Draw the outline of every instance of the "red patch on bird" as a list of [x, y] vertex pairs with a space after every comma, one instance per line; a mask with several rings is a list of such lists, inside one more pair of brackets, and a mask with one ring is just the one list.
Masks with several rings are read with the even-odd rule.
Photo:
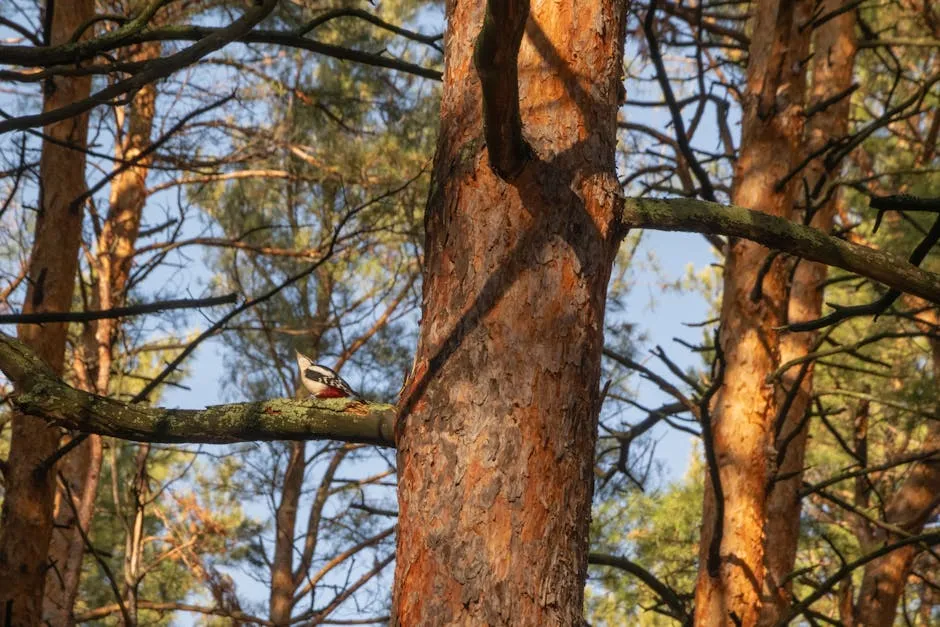
[[316, 395], [316, 397], [321, 399], [332, 398], [344, 398], [348, 396], [348, 394], [341, 390], [337, 388], [331, 387], [327, 387], [325, 390]]

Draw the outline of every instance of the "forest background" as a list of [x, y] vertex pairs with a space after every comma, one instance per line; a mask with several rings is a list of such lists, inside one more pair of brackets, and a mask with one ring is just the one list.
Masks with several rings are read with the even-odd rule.
[[[48, 327], [63, 328], [58, 358], [36, 350], [73, 388], [154, 406], [189, 407], [302, 396], [292, 355], [296, 348], [335, 368], [370, 400], [394, 404], [414, 362], [426, 259], [425, 220], [439, 120], [445, 8], [438, 2], [275, 2], [260, 24], [231, 35], [227, 46], [187, 53], [265, 4], [208, 0], [91, 2], [50, 5], [18, 0], [0, 6], [2, 187], [0, 194], [0, 322], [22, 324], [21, 341], [49, 342]], [[31, 463], [56, 462], [48, 547], [42, 557], [40, 615], [51, 624], [380, 624], [390, 621], [398, 510], [394, 450], [362, 443], [328, 440], [187, 444], [80, 435], [46, 427]], [[799, 138], [792, 154], [776, 154], [795, 219], [857, 244], [890, 250], [936, 272], [940, 50], [940, 14], [928, 1], [760, 3], [631, 3], [626, 13], [623, 105], [618, 115], [617, 175], [628, 197], [685, 197], [742, 205], [741, 158], [756, 55], [754, 20], [772, 10], [785, 40], [788, 77], [766, 96], [779, 108], [799, 106]], [[768, 329], [835, 311], [794, 312], [800, 286], [832, 303], [864, 307], [829, 319], [814, 332], [790, 330], [809, 344], [800, 349], [782, 340], [767, 376], [779, 382], [770, 482], [789, 485], [799, 505], [779, 515], [797, 522], [791, 557], [758, 556], [768, 589], [761, 625], [800, 617], [812, 624], [935, 624], [940, 614], [935, 498], [906, 497], [910, 485], [938, 494], [938, 327], [936, 306], [836, 268], [825, 272], [793, 255], [761, 252], [750, 258], [752, 301], [777, 297], [775, 280], [787, 286], [791, 317], [761, 322]], [[712, 406], [722, 370], [715, 340], [722, 307], [726, 245], [719, 232], [680, 234], [634, 229], [617, 250], [607, 297], [589, 562], [583, 614], [594, 625], [707, 624], [708, 578], [722, 579], [705, 568], [715, 502], [707, 452], [723, 445], [702, 432]], [[128, 307], [128, 316], [39, 325], [24, 320], [36, 289], [37, 210], [44, 202], [59, 202], [73, 217], [48, 236], [47, 255], [75, 258], [59, 311], [92, 312]], [[10, 375], [0, 416], [5, 523], [20, 481], [11, 444], [17, 405]], [[886, 576], [872, 552], [900, 539], [906, 553], [889, 607], [871, 587]], [[33, 58], [18, 49], [75, 43], [81, 39], [111, 42], [74, 72], [72, 56]], [[51, 122], [36, 116], [101, 91], [107, 104]], [[869, 209], [871, 197], [892, 197], [903, 212]], [[7, 523], [0, 546], [25, 543]], [[734, 481], [725, 483], [728, 513], [735, 510]], [[795, 350], [795, 367], [776, 371]]]

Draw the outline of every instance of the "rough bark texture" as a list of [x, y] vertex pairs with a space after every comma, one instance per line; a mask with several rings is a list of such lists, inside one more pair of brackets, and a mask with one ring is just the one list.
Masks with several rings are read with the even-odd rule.
[[[780, 587], [794, 567], [799, 535], [801, 504], [799, 496], [808, 430], [804, 417], [812, 397], [813, 370], [811, 365], [800, 379], [800, 367], [790, 368], [783, 378], [782, 397], [797, 387], [777, 438], [777, 475], [791, 477], [774, 483], [768, 499], [765, 536], [774, 540], [767, 546], [765, 556], [765, 599], [760, 618], [760, 625], [775, 625], [792, 601], [788, 586]], [[851, 86], [856, 46], [855, 33], [855, 11], [847, 11], [818, 28], [813, 35], [812, 87], [808, 104], [810, 108], [843, 92]], [[817, 319], [822, 314], [823, 285], [828, 269], [822, 264], [800, 260], [794, 272], [789, 293], [788, 322], [802, 322]], [[850, 98], [846, 97], [809, 118], [806, 124], [803, 152], [809, 154], [825, 146], [830, 140], [842, 137], [847, 132]], [[817, 339], [817, 332], [787, 333], [780, 339], [780, 361], [784, 363], [803, 357], [811, 351]], [[825, 232], [830, 230], [840, 196], [836, 195], [814, 210], [810, 225]], [[803, 175], [808, 189], [816, 191], [818, 184], [831, 178], [821, 158], [808, 165]], [[822, 10], [826, 15], [846, 4], [847, 0], [825, 0]], [[785, 442], [784, 456], [780, 458], [781, 446]], [[793, 219], [803, 218], [799, 213]]]
[[[7, 627], [35, 626], [41, 620], [42, 598], [47, 567], [47, 555], [53, 523], [55, 472], [41, 465], [58, 447], [60, 431], [42, 419], [17, 413], [12, 420], [12, 433], [0, 532], [0, 625]], [[87, 115], [81, 115], [44, 127], [44, 133], [61, 143], [43, 142], [40, 166], [40, 210], [36, 219], [34, 243], [30, 259], [29, 284], [23, 308], [24, 312], [65, 311], [71, 307], [77, 266], [82, 217], [82, 204], [73, 202], [84, 190], [85, 147], [88, 123]], [[57, 374], [63, 369], [67, 325], [61, 324], [21, 325], [17, 335]], [[50, 44], [67, 42], [78, 27], [94, 15], [94, 0], [48, 3], [51, 14]], [[90, 90], [90, 77], [59, 77], [45, 85], [44, 110], [52, 110], [87, 97]]]
[[[96, 290], [93, 297], [93, 309], [102, 310], [123, 306], [126, 302], [127, 285], [147, 194], [146, 183], [151, 157], [139, 155], [149, 145], [155, 110], [156, 88], [152, 82], [137, 92], [131, 102], [126, 133], [116, 148], [117, 167], [134, 160], [137, 164], [125, 169], [114, 177], [111, 184], [109, 209], [100, 234], [96, 262]], [[66, 626], [74, 624], [71, 614], [77, 592], [85, 546], [76, 524], [87, 530], [93, 513], [102, 459], [101, 436], [91, 435], [61, 461], [58, 467], [62, 481], [69, 483], [69, 491], [60, 486], [56, 496], [55, 527], [49, 551], [50, 562], [57, 566], [48, 576], [43, 616], [49, 624]], [[103, 319], [87, 325], [84, 332], [85, 363], [91, 363], [87, 391], [108, 395], [112, 369], [113, 345], [120, 324], [118, 319]], [[128, 57], [130, 61], [147, 61], [159, 57], [160, 44], [148, 42]], [[67, 492], [72, 495], [74, 506], [66, 502]], [[117, 120], [122, 121], [123, 115], [119, 112]]]
[[[857, 624], [861, 627], [889, 627], [894, 623], [898, 604], [919, 547], [912, 545], [900, 548], [866, 565], [855, 612]], [[925, 524], [940, 503], [940, 459], [934, 457], [928, 461], [917, 464], [895, 494], [889, 500], [885, 514], [885, 521], [912, 535], [920, 535]], [[940, 449], [940, 420], [928, 420], [928, 432], [923, 446], [924, 450]], [[931, 337], [930, 341], [935, 381], [940, 382], [940, 340]], [[875, 533], [877, 545], [871, 549], [898, 541], [903, 537], [880, 528]], [[937, 310], [927, 310], [917, 316], [929, 328], [936, 329], [940, 321], [940, 315]]]
[[618, 184], [613, 170], [622, 56], [624, 3], [613, 0], [573, 3], [533, 0], [519, 59], [521, 118], [532, 156], [511, 185], [498, 178], [488, 164], [483, 136], [480, 84], [472, 69], [473, 42], [481, 27], [486, 3], [481, 0], [449, 1], [441, 129], [426, 220], [427, 255], [421, 332], [415, 365], [404, 390], [397, 426], [400, 519], [392, 623], [398, 625], [580, 625], [586, 565], [605, 295], [612, 260], [620, 238]]
[[[696, 626], [756, 625], [760, 611], [764, 571], [764, 529], [768, 476], [774, 469], [770, 463], [777, 404], [773, 388], [764, 380], [779, 364], [778, 328], [786, 319], [786, 266], [780, 257], [772, 258], [768, 249], [749, 241], [730, 240], [725, 262], [720, 341], [726, 363], [723, 385], [714, 404], [712, 420], [713, 440], [724, 498], [723, 532], [720, 544], [720, 564], [707, 564], [716, 524], [715, 494], [707, 481], [700, 547], [700, 568], [696, 588]], [[804, 61], [808, 48], [808, 32], [799, 28], [807, 19], [812, 3], [805, 0], [761, 0], [755, 9], [754, 32], [766, 34], [752, 40], [748, 63], [740, 155], [736, 167], [732, 202], [776, 216], [790, 217], [796, 188], [792, 183], [779, 192], [776, 187], [798, 160], [803, 128]]]

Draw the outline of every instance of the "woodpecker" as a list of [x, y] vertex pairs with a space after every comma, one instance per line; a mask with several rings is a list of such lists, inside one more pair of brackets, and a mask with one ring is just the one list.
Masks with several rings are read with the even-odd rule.
[[350, 398], [355, 400], [362, 401], [362, 397], [358, 394], [336, 373], [328, 367], [314, 363], [311, 359], [297, 351], [296, 354], [303, 384], [313, 397], [322, 399], [329, 398]]

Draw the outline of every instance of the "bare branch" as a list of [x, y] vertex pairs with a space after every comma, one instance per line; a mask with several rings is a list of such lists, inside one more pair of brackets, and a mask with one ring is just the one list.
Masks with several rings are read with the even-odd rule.
[[701, 195], [708, 201], [717, 201], [714, 188], [708, 175], [695, 155], [689, 141], [682, 115], [671, 87], [653, 25], [657, 4], [655, 0], [651, 5], [643, 22], [643, 30], [649, 46], [650, 55], [656, 69], [656, 77], [659, 82], [671, 115], [676, 139], [682, 155], [699, 182]]
[[236, 292], [228, 295], [198, 299], [178, 299], [93, 311], [69, 312], [44, 312], [21, 314], [8, 314], [0, 315], [0, 324], [36, 324], [70, 322], [85, 322], [104, 319], [111, 319], [170, 310], [202, 308], [234, 303], [238, 300]]
[[248, 32], [271, 12], [277, 4], [277, 0], [264, 0], [245, 11], [242, 16], [226, 27], [215, 30], [184, 50], [165, 58], [159, 59], [131, 77], [117, 82], [93, 94], [89, 97], [58, 108], [33, 115], [24, 116], [0, 122], [0, 134], [11, 131], [41, 126], [70, 118], [85, 112], [100, 104], [106, 103], [117, 97], [133, 91], [157, 80], [168, 76], [235, 40]]
[[928, 547], [940, 544], [940, 532], [933, 532], [916, 536], [912, 536], [884, 546], [845, 565], [830, 577], [817, 587], [815, 591], [793, 607], [783, 619], [777, 623], [777, 627], [785, 627], [795, 618], [806, 611], [814, 603], [827, 594], [841, 581], [850, 575], [853, 571], [878, 558], [904, 546], [919, 544]]
[[655, 593], [667, 604], [672, 611], [675, 618], [685, 620], [689, 618], [687, 608], [675, 591], [643, 567], [624, 557], [593, 552], [588, 555], [589, 564], [608, 566], [616, 568], [633, 575], [639, 579]]

